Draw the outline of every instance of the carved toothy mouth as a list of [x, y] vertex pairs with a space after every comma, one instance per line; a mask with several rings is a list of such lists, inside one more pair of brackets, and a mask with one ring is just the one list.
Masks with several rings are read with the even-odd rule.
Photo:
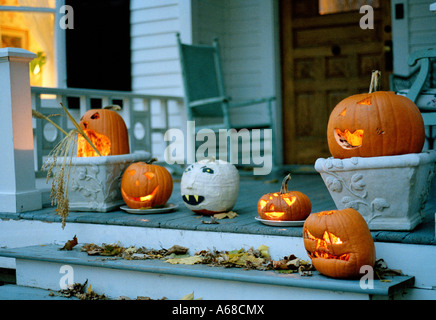
[[190, 205], [197, 205], [204, 201], [205, 198], [203, 196], [195, 195], [183, 195], [182, 198], [184, 202]]
[[363, 138], [364, 131], [365, 130], [359, 129], [353, 132], [351, 132], [347, 129], [346, 128], [343, 132], [339, 129], [334, 129], [334, 136], [338, 144], [344, 149], [353, 149], [361, 147]]
[[152, 192], [151, 194], [145, 196], [137, 197], [133, 197], [128, 195], [122, 190], [127, 199], [134, 201], [141, 202], [145, 202], [153, 200], [158, 190], [159, 186], [156, 186], [156, 187]]

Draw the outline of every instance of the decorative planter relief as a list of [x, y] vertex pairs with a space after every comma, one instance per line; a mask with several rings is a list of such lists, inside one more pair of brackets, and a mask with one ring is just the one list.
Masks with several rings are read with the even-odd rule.
[[352, 208], [358, 211], [364, 218], [371, 230], [411, 230], [422, 222], [422, 214], [435, 172], [436, 151], [432, 150], [421, 153], [400, 155], [396, 156], [368, 157], [356, 157], [344, 159], [329, 158], [325, 159], [321, 158], [315, 162], [315, 168], [321, 175], [338, 209]]
[[[136, 153], [110, 156], [94, 157], [72, 157], [72, 173], [70, 177], [68, 197], [69, 199], [69, 207], [71, 211], [88, 211], [107, 212], [115, 209], [124, 204], [120, 189], [121, 178], [124, 171], [131, 163], [139, 161], [146, 161], [150, 159], [150, 153], [146, 152], [140, 152]], [[62, 158], [58, 158], [58, 163], [62, 163]]]

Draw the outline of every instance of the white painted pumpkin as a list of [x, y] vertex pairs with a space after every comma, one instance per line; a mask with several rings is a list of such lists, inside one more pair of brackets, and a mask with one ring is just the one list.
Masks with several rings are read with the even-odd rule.
[[206, 158], [190, 165], [186, 169], [182, 176], [181, 183], [181, 195], [186, 206], [191, 210], [197, 213], [206, 214], [213, 214], [221, 212], [226, 212], [232, 209], [236, 202], [239, 189], [239, 173], [234, 165], [226, 161]]

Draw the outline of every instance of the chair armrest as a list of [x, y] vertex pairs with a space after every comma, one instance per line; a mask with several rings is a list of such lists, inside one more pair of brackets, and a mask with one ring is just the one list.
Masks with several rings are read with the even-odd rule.
[[210, 98], [206, 99], [196, 100], [189, 103], [189, 107], [194, 107], [206, 105], [210, 104], [227, 102], [231, 99], [229, 97], [221, 96], [219, 97]]
[[277, 98], [273, 96], [270, 97], [266, 97], [258, 99], [249, 100], [245, 101], [230, 103], [229, 107], [231, 108], [235, 108], [249, 106], [264, 103], [268, 102], [269, 104]]

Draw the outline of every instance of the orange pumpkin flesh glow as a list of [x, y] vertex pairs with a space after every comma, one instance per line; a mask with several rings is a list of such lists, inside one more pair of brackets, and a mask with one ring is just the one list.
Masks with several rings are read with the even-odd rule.
[[[118, 155], [130, 153], [127, 127], [123, 119], [117, 112], [109, 109], [90, 109], [80, 119], [79, 125], [87, 134], [87, 135], [102, 155]], [[79, 135], [77, 142], [77, 157], [87, 157], [94, 156], [97, 154], [84, 138]], [[105, 145], [97, 146], [100, 143]]]
[[375, 246], [371, 234], [367, 225], [361, 214], [352, 208], [348, 208], [343, 210], [333, 210], [316, 213], [311, 214], [306, 220], [303, 227], [303, 233], [304, 245], [307, 252], [312, 261], [313, 266], [322, 274], [335, 278], [351, 278], [360, 276], [360, 269], [364, 264], [373, 267], [375, 263]]
[[152, 163], [137, 162], [130, 165], [123, 174], [121, 182], [121, 192], [123, 199], [129, 208], [136, 209], [142, 209], [160, 207], [166, 204], [172, 193], [173, 185], [173, 181], [171, 175], [164, 167], [152, 164]]
[[[100, 152], [101, 156], [106, 156], [110, 154], [111, 148], [111, 142], [108, 137], [107, 137], [92, 130], [83, 129], [84, 132], [97, 149]], [[77, 157], [94, 157], [99, 155], [95, 151], [80, 133], [77, 138]]]
[[[353, 95], [339, 102], [331, 113], [328, 123], [327, 138], [330, 152], [334, 158], [366, 157], [387, 156], [421, 152], [425, 140], [425, 136], [423, 120], [420, 112], [416, 105], [409, 99], [393, 92], [379, 91], [372, 92], [371, 88], [370, 93]], [[377, 88], [380, 74], [374, 71], [371, 83], [371, 87]]]
[[311, 203], [308, 197], [299, 191], [288, 191], [287, 184], [290, 179], [290, 175], [287, 175], [283, 180], [280, 192], [270, 193], [264, 195], [259, 199], [257, 207], [260, 218], [266, 220], [289, 221], [300, 221], [305, 219], [311, 212]]

